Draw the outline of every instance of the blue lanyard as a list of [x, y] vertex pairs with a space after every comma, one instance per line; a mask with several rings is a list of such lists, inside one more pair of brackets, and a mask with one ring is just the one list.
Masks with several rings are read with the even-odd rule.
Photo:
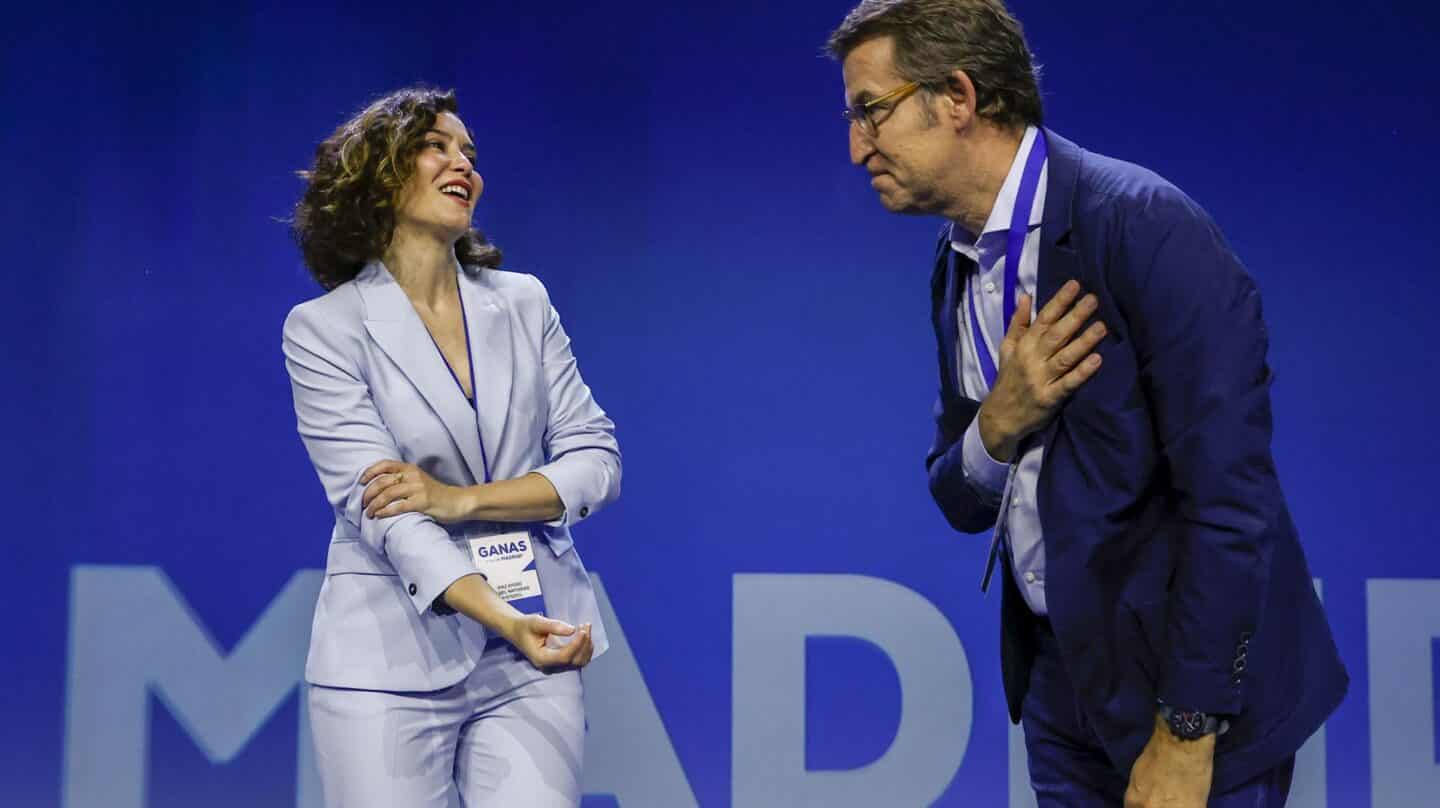
[[[490, 485], [492, 477], [483, 440], [483, 431], [479, 422], [478, 401], [478, 384], [475, 372], [468, 323], [468, 316], [465, 309], [463, 295], [457, 287], [457, 294], [462, 315], [462, 325], [465, 334], [467, 354], [472, 380], [472, 398], [466, 398], [476, 416], [476, 425], [485, 483]], [[455, 382], [463, 398], [465, 389], [431, 333], [432, 340], [443, 363]]]
[[[1015, 312], [1020, 262], [1028, 230], [1030, 214], [1047, 154], [1047, 147], [1044, 131], [1038, 129], [1024, 168], [1009, 226], [1004, 271], [1002, 336], [1012, 320]], [[969, 295], [970, 315], [975, 351], [988, 389], [993, 389], [998, 374], [997, 357], [992, 355], [986, 344], [978, 313], [972, 275]]]

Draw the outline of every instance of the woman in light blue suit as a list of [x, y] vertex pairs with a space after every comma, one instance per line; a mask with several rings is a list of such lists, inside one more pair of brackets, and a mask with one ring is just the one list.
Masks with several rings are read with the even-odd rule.
[[350, 808], [412, 806], [573, 806], [579, 803], [584, 724], [579, 668], [608, 647], [592, 587], [569, 529], [617, 497], [622, 467], [612, 425], [579, 375], [569, 341], [541, 283], [532, 276], [498, 270], [499, 254], [469, 223], [483, 183], [474, 170], [474, 146], [450, 93], [410, 88], [373, 103], [321, 144], [293, 225], [308, 268], [328, 293], [295, 307], [285, 322], [283, 343], [300, 433], [335, 514], [325, 581], [317, 602], [306, 669], [310, 718], [326, 805]]

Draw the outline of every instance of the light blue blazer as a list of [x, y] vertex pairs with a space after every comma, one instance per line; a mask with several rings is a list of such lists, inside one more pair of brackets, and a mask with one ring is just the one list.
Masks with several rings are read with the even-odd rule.
[[[570, 527], [617, 498], [622, 465], [611, 419], [600, 409], [580, 375], [567, 336], [542, 284], [530, 274], [456, 267], [468, 327], [476, 407], [472, 410], [413, 305], [382, 263], [368, 264], [354, 280], [292, 309], [284, 324], [283, 345], [301, 436], [334, 511], [335, 523], [314, 619], [306, 669], [306, 681], [316, 685], [392, 691], [428, 691], [454, 686], [471, 672], [486, 643], [486, 628], [461, 614], [436, 614], [431, 604], [453, 581], [474, 570], [465, 540], [504, 530], [531, 529], [547, 615], [575, 624], [591, 622], [596, 656], [609, 646], [591, 583], [572, 541]], [[554, 522], [516, 525], [470, 522], [446, 526], [415, 512], [377, 520], [363, 516], [361, 472], [385, 458], [414, 463], [441, 482], [461, 486], [483, 482], [486, 462], [495, 481], [539, 472], [553, 484], [564, 505], [564, 514]]]

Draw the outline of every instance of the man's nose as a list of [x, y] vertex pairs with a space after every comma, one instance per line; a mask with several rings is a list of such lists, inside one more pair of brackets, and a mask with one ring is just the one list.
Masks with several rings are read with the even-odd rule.
[[863, 132], [862, 127], [852, 123], [849, 127], [849, 144], [850, 158], [853, 164], [859, 166], [863, 165], [869, 157], [875, 150], [873, 140]]

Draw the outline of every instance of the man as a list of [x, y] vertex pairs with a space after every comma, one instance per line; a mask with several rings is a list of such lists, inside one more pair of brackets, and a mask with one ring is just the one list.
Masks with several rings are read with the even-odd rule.
[[995, 527], [986, 581], [997, 568], [1002, 582], [1002, 669], [1011, 719], [1023, 723], [1032, 782], [1041, 805], [1199, 806], [1281, 805], [1289, 789], [1295, 752], [1342, 700], [1348, 684], [1279, 486], [1270, 449], [1271, 417], [1265, 331], [1256, 287], [1205, 212], [1176, 188], [1146, 169], [1087, 152], [1042, 126], [1035, 71], [1020, 26], [999, 0], [865, 0], [850, 13], [827, 44], [843, 65], [852, 155], [889, 211], [945, 217], [931, 286], [941, 377], [935, 442], [927, 459], [932, 496], [955, 529], [973, 533]]

